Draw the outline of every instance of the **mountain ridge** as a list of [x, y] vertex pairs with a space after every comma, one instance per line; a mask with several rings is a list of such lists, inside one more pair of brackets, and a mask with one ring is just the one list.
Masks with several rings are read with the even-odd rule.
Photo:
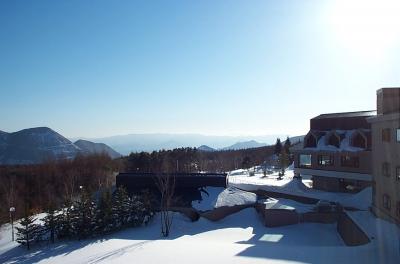
[[183, 134], [153, 133], [151, 134], [130, 134], [99, 138], [76, 138], [72, 140], [82, 139], [89, 140], [93, 142], [101, 142], [106, 144], [120, 153], [124, 155], [128, 155], [132, 152], [142, 152], [140, 151], [150, 152], [165, 149], [170, 149], [184, 147], [197, 147], [205, 145], [216, 150], [226, 148], [227, 146], [231, 146], [239, 142], [254, 140], [258, 142], [261, 142], [266, 145], [270, 145], [275, 144], [277, 138], [286, 138], [286, 135], [275, 135], [253, 136], [217, 136], [197, 134]]
[[60, 134], [48, 127], [35, 127], [33, 128], [29, 128], [14, 132], [8, 133], [1, 130], [0, 137], [0, 165], [10, 165], [33, 164], [41, 163], [47, 160], [56, 159], [71, 159], [75, 157], [79, 154], [97, 153], [87, 149], [83, 150], [66, 138]]

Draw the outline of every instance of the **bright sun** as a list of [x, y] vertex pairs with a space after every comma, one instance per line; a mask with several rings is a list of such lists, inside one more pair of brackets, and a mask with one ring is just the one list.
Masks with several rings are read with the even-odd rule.
[[348, 50], [354, 55], [367, 59], [382, 58], [393, 48], [400, 48], [399, 44], [400, 36], [400, 0], [394, 0], [372, 1], [364, 0], [349, 0], [345, 1], [334, 1], [332, 6], [328, 7], [328, 22], [339, 45]]

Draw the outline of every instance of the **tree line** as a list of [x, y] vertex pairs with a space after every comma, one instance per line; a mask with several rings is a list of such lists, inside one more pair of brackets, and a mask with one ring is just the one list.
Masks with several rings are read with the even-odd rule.
[[111, 233], [129, 227], [137, 227], [142, 225], [146, 225], [153, 216], [152, 197], [149, 192], [143, 191], [141, 194], [129, 196], [123, 187], [118, 188], [113, 195], [110, 188], [101, 192], [97, 199], [92, 195], [83, 187], [81, 187], [79, 197], [73, 202], [66, 200], [62, 206], [57, 207], [54, 203], [50, 202], [46, 210], [45, 216], [41, 219], [34, 218], [33, 213], [30, 209], [29, 201], [26, 201], [25, 206], [24, 215], [17, 228], [17, 242], [25, 246], [29, 250], [32, 244], [47, 241], [54, 243], [56, 239], [60, 240], [67, 239], [81, 239], [90, 238]]
[[57, 205], [61, 205], [66, 200], [73, 201], [79, 193], [79, 186], [84, 186], [88, 192], [92, 192], [112, 186], [115, 181], [115, 175], [122, 167], [120, 160], [113, 160], [105, 154], [96, 154], [87, 156], [80, 155], [71, 160], [48, 161], [42, 164], [31, 165], [5, 166], [0, 166], [0, 224], [9, 220], [9, 207], [16, 207], [15, 215], [16, 219], [23, 217], [26, 201], [29, 201], [29, 210], [37, 213], [42, 212], [47, 208], [49, 200], [53, 202]]
[[217, 172], [224, 172], [242, 168], [247, 168], [261, 164], [270, 156], [274, 154], [274, 146], [267, 146], [263, 147], [238, 150], [206, 151], [199, 150], [195, 148], [179, 148], [171, 150], [166, 150], [154, 151], [150, 153], [146, 152], [133, 153], [123, 158], [124, 167], [131, 172], [152, 172], [156, 173], [162, 171], [166, 167], [171, 168], [176, 172], [198, 172], [202, 171]]

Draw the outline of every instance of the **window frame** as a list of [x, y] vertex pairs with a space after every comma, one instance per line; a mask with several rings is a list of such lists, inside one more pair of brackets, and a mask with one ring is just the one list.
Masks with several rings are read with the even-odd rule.
[[381, 170], [382, 168], [382, 175], [389, 178], [391, 177], [391, 164], [388, 162], [383, 162], [382, 165]]
[[385, 142], [390, 143], [391, 141], [391, 128], [384, 128], [381, 130], [382, 142]]
[[[321, 154], [317, 156], [318, 160], [318, 166], [328, 167], [333, 166], [334, 166], [334, 157], [333, 155], [325, 154]], [[322, 164], [322, 158], [325, 157], [329, 157], [329, 164]]]
[[384, 208], [389, 211], [391, 210], [391, 199], [389, 195], [387, 194], [383, 194], [382, 199], [383, 208]]
[[[312, 154], [299, 154], [298, 158], [299, 160], [299, 167], [302, 168], [312, 168]], [[307, 165], [302, 164], [302, 159], [301, 157], [304, 156], [309, 156], [310, 158], [310, 163], [311, 164]]]
[[400, 181], [400, 166], [396, 166], [396, 174], [395, 174], [397, 182], [398, 181]]
[[400, 143], [400, 128], [397, 128], [396, 131], [396, 142], [399, 143]]
[[396, 206], [396, 214], [399, 218], [400, 216], [400, 201], [397, 201]]
[[[341, 155], [341, 167], [355, 168], [359, 168], [360, 166], [360, 161], [358, 156], [345, 155]], [[355, 160], [353, 161], [350, 163], [351, 160]], [[349, 159], [346, 158], [348, 157]]]

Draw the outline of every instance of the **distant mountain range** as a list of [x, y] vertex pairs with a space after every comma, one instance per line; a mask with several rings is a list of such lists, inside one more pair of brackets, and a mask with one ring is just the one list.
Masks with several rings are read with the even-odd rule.
[[[135, 134], [88, 140], [78, 139], [73, 142], [47, 127], [39, 127], [37, 128], [31, 128], [11, 133], [0, 131], [0, 165], [9, 164], [33, 164], [42, 162], [49, 159], [69, 159], [74, 157], [78, 154], [103, 153], [107, 153], [111, 158], [118, 158], [122, 154], [127, 155], [131, 152], [150, 151], [183, 147], [198, 147], [199, 150], [205, 151], [228, 150], [236, 150], [261, 147], [274, 144], [278, 136], [284, 141], [287, 136], [275, 135], [252, 137], [208, 136], [196, 134]], [[292, 143], [298, 142], [303, 140], [304, 136], [299, 136], [290, 138]]]
[[132, 152], [139, 152], [144, 151], [149, 152], [164, 149], [170, 149], [184, 147], [197, 147], [202, 148], [203, 145], [213, 150], [228, 149], [251, 148], [274, 144], [279, 136], [283, 142], [286, 138], [286, 135], [247, 136], [211, 136], [196, 134], [130, 134], [128, 135], [124, 135], [101, 138], [84, 138], [87, 140], [94, 142], [104, 143], [111, 147], [123, 155], [127, 155]]
[[208, 152], [216, 151], [217, 150], [206, 145], [201, 145], [201, 146], [197, 148], [197, 149], [201, 151]]
[[251, 140], [249, 141], [238, 142], [230, 146], [223, 148], [223, 150], [238, 150], [243, 149], [254, 148], [261, 147], [269, 145], [265, 143], [260, 143], [254, 140]]
[[209, 152], [214, 151], [233, 150], [238, 150], [245, 149], [261, 147], [266, 146], [269, 144], [261, 143], [260, 143], [254, 140], [251, 140], [249, 141], [238, 142], [230, 146], [217, 149], [210, 147], [206, 145], [201, 145], [200, 147], [196, 148], [201, 151]]
[[100, 153], [105, 152], [112, 158], [116, 158], [121, 156], [120, 154], [104, 144], [95, 143], [87, 141], [79, 140], [74, 143], [51, 129], [46, 127], [39, 127], [37, 128], [31, 128], [11, 133], [0, 131], [0, 165], [34, 164], [42, 162], [51, 159], [70, 159], [79, 154]]
[[[206, 145], [203, 145], [197, 148], [200, 150], [203, 151], [209, 151], [228, 150], [238, 150], [245, 149], [262, 147], [267, 146], [272, 144], [261, 143], [254, 140], [251, 140], [249, 141], [238, 142], [230, 146], [218, 149], [215, 149], [210, 147]], [[289, 138], [292, 144], [296, 144], [303, 141], [304, 136], [298, 136], [290, 138]], [[284, 143], [285, 138], [284, 140], [282, 140]]]
[[107, 153], [112, 159], [121, 157], [121, 154], [115, 151], [115, 150], [103, 143], [96, 143], [85, 140], [78, 140], [73, 144], [78, 147], [84, 152], [89, 154], [94, 153]]

